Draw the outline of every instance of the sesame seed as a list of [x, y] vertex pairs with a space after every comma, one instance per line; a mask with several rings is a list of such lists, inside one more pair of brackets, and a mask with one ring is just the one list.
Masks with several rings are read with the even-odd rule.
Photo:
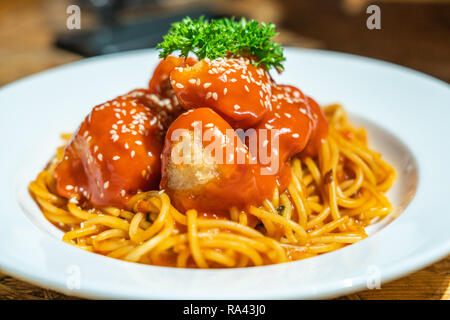
[[236, 104], [235, 103], [234, 108], [235, 110], [239, 110], [240, 108], [240, 106]]
[[299, 138], [299, 134], [297, 133], [295, 133], [291, 135], [293, 136], [291, 137], [295, 138]]
[[135, 152], [133, 149], [131, 152], [131, 158], [134, 158], [135, 154]]
[[140, 145], [142, 145], [142, 141], [138, 140], [137, 141], [136, 139], [135, 144]]
[[74, 187], [71, 185], [66, 185], [65, 189], [68, 190], [72, 190]]
[[218, 78], [223, 82], [227, 82], [227, 76], [225, 73], [223, 74]]
[[218, 96], [216, 92], [215, 91], [212, 95], [212, 97], [214, 100], [218, 100]]
[[209, 87], [210, 85], [211, 87], [211, 83], [205, 83], [203, 86], [205, 89]]
[[120, 156], [117, 155], [115, 156], [111, 159], [115, 160], [115, 161], [120, 159]]
[[180, 88], [184, 88], [184, 87], [181, 83], [177, 83], [176, 86], [176, 87], [182, 89]]
[[98, 160], [102, 161], [103, 157], [103, 156], [100, 152], [97, 156]]
[[105, 182], [103, 186], [105, 190], [106, 189], [109, 187], [109, 181]]

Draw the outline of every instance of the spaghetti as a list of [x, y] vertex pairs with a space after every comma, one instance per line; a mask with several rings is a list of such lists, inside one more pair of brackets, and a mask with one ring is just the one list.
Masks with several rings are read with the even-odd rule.
[[[395, 181], [395, 170], [381, 158], [380, 154], [368, 148], [365, 130], [351, 125], [343, 108], [337, 104], [325, 107], [324, 112], [329, 124], [328, 137], [321, 143], [317, 156], [296, 156], [291, 159], [291, 180], [286, 191], [280, 192], [276, 188], [272, 198], [264, 200], [261, 206], [250, 205], [246, 211], [231, 207], [227, 218], [207, 218], [192, 209], [182, 213], [174, 207], [170, 197], [163, 191], [139, 192], [128, 201], [127, 208], [107, 207], [98, 210], [88, 203], [62, 197], [57, 193], [54, 169], [64, 156], [64, 147], [58, 148], [56, 156], [28, 187], [47, 219], [65, 232], [62, 240], [82, 249], [118, 259], [146, 264], [186, 268], [228, 268], [258, 266], [292, 261], [311, 257], [338, 249], [361, 240], [367, 236], [363, 228], [392, 212], [393, 208], [385, 194]], [[71, 135], [63, 135], [67, 141]]]

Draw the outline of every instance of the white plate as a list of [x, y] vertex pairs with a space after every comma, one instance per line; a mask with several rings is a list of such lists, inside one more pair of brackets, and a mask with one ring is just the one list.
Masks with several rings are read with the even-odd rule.
[[426, 266], [448, 255], [450, 251], [450, 219], [449, 204], [450, 192], [449, 147], [450, 92], [448, 84], [412, 70], [367, 58], [325, 51], [286, 49], [286, 72], [277, 78], [282, 82], [296, 85], [321, 103], [340, 102], [353, 116], [354, 121], [369, 128], [370, 141], [399, 172], [399, 178], [389, 195], [397, 209], [393, 216], [400, 215], [390, 223], [379, 224], [369, 231], [373, 234], [362, 241], [334, 252], [301, 261], [262, 267], [225, 270], [200, 270], [165, 268], [125, 262], [80, 250], [61, 241], [61, 232], [46, 221], [27, 192], [27, 185], [43, 167], [59, 144], [59, 133], [73, 131], [94, 105], [138, 87], [145, 87], [157, 62], [157, 52], [148, 50], [98, 57], [67, 65], [23, 79], [0, 89], [0, 267], [4, 272], [33, 283], [72, 295], [95, 298], [203, 298], [248, 299], [273, 298], [328, 298], [346, 294], [389, 281]]

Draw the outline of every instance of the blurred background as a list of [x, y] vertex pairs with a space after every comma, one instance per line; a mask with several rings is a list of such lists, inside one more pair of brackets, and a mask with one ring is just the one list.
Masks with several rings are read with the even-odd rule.
[[[186, 15], [195, 17], [203, 14], [207, 17], [232, 16], [252, 18], [262, 21], [276, 23], [280, 34], [277, 40], [284, 45], [332, 50], [367, 56], [403, 65], [429, 74], [450, 83], [450, 0], [385, 0], [379, 1], [355, 0], [181, 0], [0, 0], [0, 86], [30, 74], [62, 64], [78, 60], [88, 56], [155, 46], [166, 32], [171, 23]], [[368, 15], [365, 10], [371, 4], [377, 4], [381, 10], [381, 30], [370, 30], [365, 26]], [[66, 11], [70, 5], [78, 5], [81, 11], [80, 30], [69, 30], [66, 25], [69, 15]]]

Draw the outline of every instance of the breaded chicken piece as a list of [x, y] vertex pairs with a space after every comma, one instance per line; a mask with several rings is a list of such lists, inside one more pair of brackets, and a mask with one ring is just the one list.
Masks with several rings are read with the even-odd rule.
[[257, 124], [271, 107], [271, 80], [268, 72], [251, 64], [249, 59], [219, 58], [214, 60], [204, 59], [193, 66], [177, 67], [170, 73], [171, 84], [180, 104], [186, 109], [208, 107], [212, 109], [222, 117], [235, 129], [246, 129]]
[[157, 106], [153, 100], [154, 97], [145, 90], [135, 90], [130, 93], [94, 107], [82, 123], [65, 149], [63, 159], [57, 166], [54, 173], [58, 193], [68, 198], [74, 197], [87, 200], [96, 207], [113, 206], [124, 208], [129, 196], [134, 194], [140, 190], [148, 190], [157, 188], [160, 177], [160, 153], [162, 149], [164, 129], [170, 124], [171, 120], [167, 113], [159, 112], [165, 106]]
[[260, 166], [256, 163], [251, 163], [251, 157], [246, 146], [242, 142], [228, 123], [210, 108], [201, 108], [187, 111], [174, 121], [167, 132], [162, 155], [162, 178], [160, 187], [169, 194], [174, 204], [178, 209], [183, 211], [194, 208], [202, 212], [227, 212], [233, 206], [243, 208], [251, 204], [259, 204], [266, 198], [270, 197], [276, 185], [276, 176], [260, 176]]

